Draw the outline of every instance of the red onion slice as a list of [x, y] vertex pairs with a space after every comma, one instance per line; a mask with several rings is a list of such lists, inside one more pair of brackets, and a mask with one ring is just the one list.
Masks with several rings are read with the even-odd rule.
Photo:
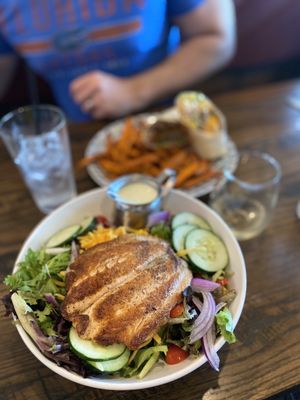
[[78, 256], [79, 255], [79, 251], [78, 246], [77, 246], [75, 241], [73, 240], [71, 244], [71, 253], [70, 260], [68, 266], [66, 270], [66, 273], [68, 273], [70, 269], [70, 266], [75, 260]]
[[45, 293], [44, 296], [45, 300], [50, 304], [53, 305], [56, 310], [60, 310], [60, 307], [57, 301], [52, 293]]
[[200, 299], [195, 296], [192, 296], [192, 300], [194, 304], [197, 308], [199, 311], [200, 312], [202, 310], [203, 304]]
[[204, 279], [198, 278], [193, 278], [191, 281], [191, 287], [193, 291], [199, 293], [203, 291], [207, 291], [210, 292], [220, 287], [220, 285], [219, 283]]
[[205, 334], [201, 340], [204, 353], [211, 367], [217, 371], [219, 371], [219, 368], [220, 360], [214, 346], [215, 340], [215, 329], [214, 324], [213, 324], [206, 334]]
[[[197, 318], [194, 323], [192, 331], [190, 337], [190, 342], [191, 344], [200, 339], [203, 347], [203, 351], [211, 367], [217, 371], [219, 371], [220, 360], [214, 346], [216, 337], [215, 331], [215, 327], [214, 322], [216, 313], [220, 311], [226, 304], [225, 302], [221, 302], [216, 305], [214, 299], [212, 295], [209, 291], [201, 291], [203, 298], [203, 304], [200, 299], [195, 296], [191, 297], [193, 302], [200, 312], [199, 316]], [[193, 280], [203, 281], [206, 282], [205, 280], [194, 278]]]
[[214, 299], [210, 292], [202, 292], [203, 299], [203, 303], [202, 308], [200, 314], [195, 321], [193, 325], [193, 328], [191, 332], [189, 343], [193, 343], [202, 338], [207, 332], [214, 322], [216, 307]]
[[70, 262], [72, 263], [77, 258], [79, 254], [79, 251], [75, 241], [72, 241], [71, 246], [71, 258]]
[[159, 211], [157, 212], [151, 213], [148, 218], [147, 225], [149, 228], [161, 222], [168, 222], [170, 218], [170, 213], [167, 211]]

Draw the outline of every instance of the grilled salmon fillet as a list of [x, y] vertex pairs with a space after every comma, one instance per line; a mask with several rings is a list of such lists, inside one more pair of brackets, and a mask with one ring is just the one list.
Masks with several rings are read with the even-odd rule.
[[66, 276], [66, 283], [67, 293], [62, 306], [62, 315], [73, 324], [79, 335], [84, 339], [89, 339], [103, 345], [107, 345], [115, 343], [123, 343], [130, 349], [134, 350], [157, 332], [158, 328], [167, 322], [171, 309], [180, 301], [183, 291], [190, 283], [192, 275], [185, 262], [177, 256], [166, 242], [155, 237], [130, 234], [95, 246], [85, 251], [72, 263]]

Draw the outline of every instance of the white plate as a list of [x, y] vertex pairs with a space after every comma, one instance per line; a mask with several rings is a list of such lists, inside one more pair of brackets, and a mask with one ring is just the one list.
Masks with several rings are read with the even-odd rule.
[[[161, 385], [175, 380], [186, 375], [204, 364], [206, 360], [204, 355], [197, 358], [189, 358], [176, 365], [168, 365], [161, 361], [144, 379], [111, 377], [84, 378], [57, 365], [45, 357], [38, 349], [18, 323], [16, 325], [21, 337], [28, 348], [41, 362], [53, 371], [65, 378], [80, 384], [95, 388], [113, 390], [136, 390]], [[180, 191], [173, 190], [166, 200], [164, 208], [174, 213], [182, 211], [190, 211], [202, 216], [207, 220], [214, 230], [223, 240], [228, 250], [230, 263], [229, 268], [233, 273], [230, 279], [230, 287], [237, 291], [237, 296], [229, 306], [233, 316], [234, 327], [236, 325], [240, 317], [244, 304], [246, 292], [246, 272], [244, 260], [238, 243], [229, 228], [216, 213], [203, 203]], [[79, 196], [62, 206], [41, 221], [26, 240], [17, 258], [15, 267], [24, 258], [29, 248], [37, 250], [57, 231], [67, 226], [78, 223], [86, 216], [103, 214], [111, 219], [113, 208], [112, 201], [106, 197], [106, 189], [95, 189]], [[216, 340], [215, 347], [218, 351], [225, 343], [224, 338], [220, 337]]]
[[[109, 124], [95, 134], [88, 144], [85, 151], [85, 156], [91, 156], [105, 151], [107, 141], [107, 137], [110, 133], [112, 137], [115, 141], [120, 137], [124, 124], [124, 119], [122, 119]], [[225, 168], [231, 172], [233, 172], [236, 168], [238, 160], [238, 152], [235, 143], [229, 139], [228, 142], [228, 149], [225, 155], [213, 163], [214, 167], [218, 170], [223, 171]], [[95, 164], [89, 164], [87, 168], [88, 173], [95, 183], [101, 186], [106, 186], [110, 183], [110, 179], [106, 176], [104, 171], [100, 167]], [[204, 196], [212, 191], [216, 183], [216, 179], [211, 179], [202, 184], [193, 187], [184, 191], [192, 196], [197, 197]], [[171, 108], [159, 114], [171, 119], [179, 119], [174, 108]], [[138, 114], [132, 118], [136, 121], [142, 120], [150, 114]], [[154, 114], [153, 115], [158, 115], [159, 113]]]

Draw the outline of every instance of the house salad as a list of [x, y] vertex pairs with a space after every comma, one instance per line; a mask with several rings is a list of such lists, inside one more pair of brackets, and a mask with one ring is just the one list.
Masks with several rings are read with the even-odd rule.
[[[145, 229], [135, 230], [121, 226], [117, 227], [110, 225], [105, 216], [87, 217], [77, 225], [68, 226], [55, 234], [38, 250], [29, 249], [23, 261], [18, 264], [16, 272], [6, 277], [4, 282], [11, 290], [3, 299], [8, 315], [13, 314], [42, 353], [59, 365], [84, 377], [107, 374], [117, 374], [124, 377], [137, 377], [141, 379], [150, 371], [159, 360], [171, 365], [179, 363], [188, 357], [196, 357], [204, 353], [212, 368], [219, 371], [219, 359], [214, 346], [216, 337], [222, 335], [227, 342], [232, 343], [236, 341], [233, 331], [233, 321], [228, 306], [235, 296], [235, 291], [230, 288], [227, 268], [229, 261], [228, 253], [225, 245], [206, 220], [200, 216], [189, 212], [181, 212], [172, 216], [167, 210], [150, 214]], [[63, 317], [61, 308], [67, 294], [66, 279], [70, 267], [79, 256], [98, 244], [113, 240], [121, 236], [132, 234], [155, 236], [169, 243], [176, 255], [184, 260], [193, 275], [189, 285], [183, 290], [180, 301], [171, 309], [168, 320], [149, 338], [136, 349], [131, 350], [122, 343], [115, 343], [107, 346], [82, 338], [70, 321]]]

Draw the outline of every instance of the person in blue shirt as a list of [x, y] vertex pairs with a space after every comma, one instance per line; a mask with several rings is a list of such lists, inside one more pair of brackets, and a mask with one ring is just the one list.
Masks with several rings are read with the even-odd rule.
[[13, 73], [16, 56], [22, 57], [32, 70], [41, 76], [50, 84], [57, 103], [66, 113], [70, 119], [79, 121], [94, 118], [98, 119], [122, 116], [129, 113], [136, 112], [192, 86], [221, 68], [231, 59], [235, 48], [235, 16], [232, 0], [45, 0], [41, 1], [25, 0], [0, 0], [0, 96], [2, 96]]

